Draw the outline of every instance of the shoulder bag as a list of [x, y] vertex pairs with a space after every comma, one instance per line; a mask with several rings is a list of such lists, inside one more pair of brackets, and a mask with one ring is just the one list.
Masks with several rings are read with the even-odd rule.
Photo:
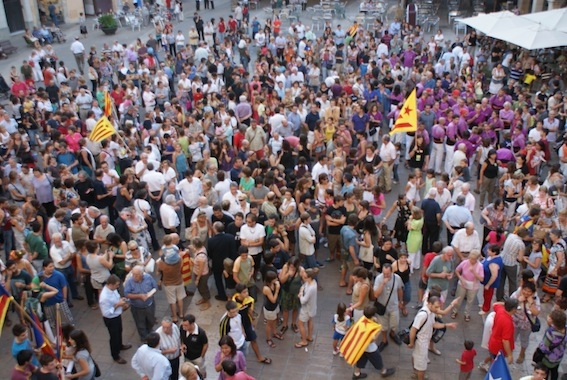
[[[410, 331], [413, 324], [413, 320], [409, 327], [401, 330], [397, 333], [398, 337], [405, 343], [403, 344], [409, 345], [410, 341], [409, 336], [410, 338]], [[416, 338], [419, 333], [427, 322], [427, 321], [428, 316], [426, 319], [417, 331], [416, 334]], [[428, 314], [426, 310], [422, 309], [416, 314], [416, 315], [423, 311], [427, 314]], [[415, 316], [414, 319], [415, 321]]]
[[395, 287], [395, 275], [393, 275], [393, 283], [392, 288], [390, 292], [387, 300], [385, 304], [384, 305], [377, 301], [376, 299], [374, 306], [376, 307], [378, 316], [379, 315], [382, 316], [386, 313], [386, 308], [388, 304], [392, 294]]
[[529, 316], [527, 310], [525, 302], [524, 303], [524, 310], [527, 318], [531, 326], [531, 331], [534, 332], [539, 332], [541, 328], [541, 324], [540, 319], [536, 316], [535, 320], [533, 323]]

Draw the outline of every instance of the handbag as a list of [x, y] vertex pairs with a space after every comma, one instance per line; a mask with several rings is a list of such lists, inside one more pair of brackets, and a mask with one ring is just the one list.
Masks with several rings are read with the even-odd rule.
[[[537, 347], [534, 353], [532, 358], [533, 362], [537, 363], [541, 363], [545, 357], [545, 353], [538, 347]], [[561, 345], [567, 336], [567, 334], [565, 334], [562, 340], [557, 344], [549, 347], [549, 351], [552, 352], [553, 350]]]
[[97, 378], [101, 376], [101, 371], [98, 365], [92, 356], [92, 354], [90, 357], [94, 364], [94, 377]]
[[393, 283], [392, 288], [389, 295], [385, 305], [384, 305], [376, 300], [374, 304], [377, 310], [377, 314], [381, 316], [383, 316], [386, 312], [386, 308], [388, 304], [392, 294], [395, 287], [395, 275], [393, 278]]
[[528, 315], [526, 305], [524, 302], [524, 310], [527, 318], [531, 326], [531, 331], [534, 332], [539, 332], [541, 328], [541, 324], [540, 320], [536, 315], [535, 322], [532, 322], [532, 321]]
[[[410, 331], [413, 324], [413, 320], [412, 322], [408, 328], [405, 328], [399, 331], [398, 332], [397, 334], [400, 339], [404, 344], [409, 345], [410, 341], [409, 336], [410, 338]], [[422, 329], [427, 321], [427, 318], [416, 332], [416, 337]], [[427, 315], [427, 311], [426, 311], [422, 309], [415, 315], [419, 314], [419, 312], [424, 311]], [[414, 319], [415, 321], [415, 316]]]

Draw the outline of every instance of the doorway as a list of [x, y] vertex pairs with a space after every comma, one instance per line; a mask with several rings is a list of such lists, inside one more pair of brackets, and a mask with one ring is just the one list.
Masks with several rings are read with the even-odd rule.
[[25, 23], [24, 19], [23, 12], [20, 0], [3, 0], [4, 7], [8, 26], [11, 33], [22, 31], [25, 29]]

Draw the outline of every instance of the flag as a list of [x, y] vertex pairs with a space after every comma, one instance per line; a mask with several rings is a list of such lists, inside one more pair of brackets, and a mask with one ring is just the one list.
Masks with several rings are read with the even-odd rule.
[[117, 132], [114, 127], [107, 118], [106, 116], [102, 116], [97, 122], [94, 128], [89, 135], [89, 139], [94, 142], [99, 142], [110, 137]]
[[488, 372], [485, 377], [485, 380], [513, 380], [509, 370], [508, 365], [505, 358], [502, 354], [502, 352], [499, 352], [496, 358], [492, 364]]
[[28, 308], [27, 312], [34, 323], [31, 326], [32, 331], [36, 345], [36, 348], [41, 349], [42, 353], [48, 354], [55, 357], [55, 353], [50, 343], [45, 339], [45, 333], [42, 329], [42, 323], [39, 318], [31, 308]]
[[182, 264], [181, 271], [182, 277], [184, 284], [184, 286], [188, 286], [192, 281], [192, 271], [193, 263], [189, 254], [188, 255], [187, 253], [182, 255], [182, 260], [181, 258]]
[[391, 135], [397, 133], [413, 132], [417, 130], [417, 111], [416, 90], [414, 89], [405, 101], [397, 119], [392, 129], [389, 134]]
[[2, 330], [7, 312], [9, 307], [9, 304], [12, 299], [12, 298], [8, 292], [1, 283], [0, 285], [0, 336], [2, 331]]
[[104, 116], [110, 116], [112, 113], [112, 101], [108, 91], [106, 90], [104, 93]]
[[348, 364], [353, 365], [358, 361], [368, 346], [374, 339], [376, 335], [381, 329], [381, 325], [363, 316], [349, 329], [342, 341], [339, 349]]

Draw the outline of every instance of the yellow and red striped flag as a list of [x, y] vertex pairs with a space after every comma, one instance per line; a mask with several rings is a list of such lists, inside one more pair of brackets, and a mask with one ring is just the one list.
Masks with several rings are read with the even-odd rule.
[[355, 364], [360, 358], [368, 346], [374, 339], [377, 333], [381, 331], [381, 325], [374, 321], [363, 316], [347, 331], [347, 332], [341, 343], [339, 349], [345, 360], [351, 366]]
[[188, 286], [192, 281], [192, 272], [193, 262], [188, 252], [184, 254], [182, 254], [181, 258], [182, 264], [181, 271], [182, 277], [184, 284], [184, 286]]
[[112, 113], [112, 101], [108, 91], [106, 90], [104, 93], [104, 115], [106, 116], [110, 116]]
[[110, 137], [117, 132], [114, 127], [107, 118], [106, 116], [102, 116], [97, 122], [94, 128], [90, 134], [89, 139], [94, 142], [99, 142]]
[[1, 334], [5, 319], [9, 306], [10, 301], [13, 299], [8, 292], [1, 283], [0, 286], [0, 336]]
[[405, 101], [397, 119], [393, 127], [389, 133], [391, 135], [398, 133], [415, 132], [417, 129], [417, 110], [416, 89], [414, 89]]

